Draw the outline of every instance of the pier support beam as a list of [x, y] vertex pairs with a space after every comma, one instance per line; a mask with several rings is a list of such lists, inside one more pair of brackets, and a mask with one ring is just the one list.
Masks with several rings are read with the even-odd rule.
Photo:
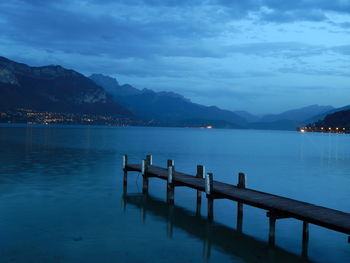
[[275, 229], [276, 221], [276, 217], [272, 216], [270, 216], [269, 219], [269, 241], [268, 239], [269, 245], [274, 246], [275, 244]]
[[127, 193], [127, 187], [124, 183], [122, 190], [121, 206], [122, 206], [124, 212], [126, 211], [127, 201], [126, 203]]
[[208, 219], [209, 221], [213, 221], [214, 217], [214, 199], [212, 195], [213, 193], [213, 174], [211, 173], [207, 173], [205, 179], [205, 188], [208, 204]]
[[273, 246], [275, 245], [275, 230], [276, 220], [290, 218], [290, 215], [288, 214], [274, 211], [270, 211], [266, 213], [266, 216], [269, 217], [269, 244]]
[[169, 166], [168, 169], [167, 190], [167, 202], [170, 204], [174, 204], [174, 194], [175, 186], [174, 188], [173, 178], [175, 171], [175, 167], [173, 166]]
[[308, 255], [308, 251], [309, 235], [309, 223], [304, 221], [303, 222], [302, 239], [302, 256], [307, 257]]
[[240, 202], [238, 202], [237, 205], [237, 219], [236, 228], [237, 232], [242, 233], [243, 231], [243, 204]]
[[[201, 209], [202, 196], [202, 192], [199, 190], [197, 190], [197, 194], [196, 207], [196, 215], [200, 215]], [[197, 170], [196, 177], [199, 178], [203, 179], [205, 176], [205, 167], [202, 165], [197, 165]]]
[[[243, 203], [239, 202], [237, 204], [237, 223], [236, 228], [239, 233], [242, 233], [243, 229]], [[243, 173], [239, 173], [238, 176], [238, 182], [237, 187], [241, 189], [247, 188], [246, 187], [246, 175]]]
[[142, 205], [140, 210], [141, 214], [140, 212], [141, 222], [144, 224], [146, 222], [147, 212], [147, 202], [148, 196], [147, 194], [142, 196]]
[[174, 211], [174, 204], [173, 206], [172, 204], [168, 206], [168, 210], [167, 227], [167, 237], [171, 239], [172, 239], [173, 235], [173, 221], [174, 221], [173, 219], [174, 215], [173, 217]]
[[127, 184], [127, 171], [126, 166], [128, 162], [128, 157], [127, 155], [123, 155], [122, 162], [123, 170], [124, 174], [123, 179], [123, 184], [126, 188]]

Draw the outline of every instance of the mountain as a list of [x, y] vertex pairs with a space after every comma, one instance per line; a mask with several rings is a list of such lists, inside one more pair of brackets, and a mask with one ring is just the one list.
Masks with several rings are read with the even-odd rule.
[[30, 109], [38, 111], [60, 112], [86, 114], [101, 114], [124, 117], [132, 117], [133, 115], [125, 108], [113, 100], [112, 96], [107, 93], [104, 89], [97, 85], [91, 80], [78, 72], [58, 66], [31, 67], [24, 64], [15, 62], [0, 56], [0, 110], [11, 110], [19, 108]]
[[320, 128], [323, 127], [327, 127], [325, 128], [331, 127], [332, 129], [335, 128], [343, 129], [344, 128], [348, 130], [350, 129], [350, 110], [341, 110], [343, 111], [338, 111], [334, 113], [327, 115], [323, 120], [319, 121], [312, 125], [312, 126]]
[[188, 99], [179, 94], [172, 92], [158, 92], [148, 89], [139, 90], [129, 85], [121, 85], [114, 79], [108, 76], [98, 74], [94, 74], [89, 77], [97, 84], [101, 86], [107, 91], [113, 95], [116, 101], [125, 107], [134, 114], [151, 123], [156, 123], [160, 125], [171, 126], [175, 124], [181, 126], [189, 124], [195, 120], [196, 125], [204, 126], [212, 121], [213, 122], [220, 123], [225, 126], [234, 126], [236, 127], [246, 125], [246, 120], [233, 112], [228, 110], [224, 110], [214, 106], [205, 106], [198, 104], [192, 102]]
[[303, 122], [314, 116], [328, 112], [334, 109], [332, 106], [322, 106], [315, 104], [316, 105], [312, 105], [297, 109], [290, 110], [279, 114], [273, 114], [265, 115], [258, 121], [261, 122], [271, 122], [283, 120], [289, 120], [299, 122]]
[[314, 123], [318, 121], [323, 120], [326, 116], [336, 112], [348, 110], [350, 110], [350, 105], [349, 105], [338, 108], [334, 108], [328, 111], [321, 114], [316, 115], [310, 118], [305, 121], [305, 124], [312, 123]]
[[277, 121], [267, 122], [257, 122], [249, 123], [247, 127], [246, 128], [254, 129], [267, 130], [294, 130], [298, 127], [303, 126], [303, 124], [297, 121], [289, 120], [275, 120]]
[[246, 111], [234, 111], [234, 113], [243, 118], [248, 122], [256, 122], [260, 119], [259, 117], [252, 114]]

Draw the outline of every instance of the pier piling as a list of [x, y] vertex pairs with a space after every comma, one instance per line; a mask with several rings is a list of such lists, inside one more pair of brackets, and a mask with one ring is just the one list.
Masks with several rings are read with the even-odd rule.
[[124, 186], [127, 186], [127, 171], [126, 167], [128, 163], [128, 157], [127, 155], [123, 155], [122, 161], [123, 171], [124, 173], [123, 178], [123, 182]]
[[269, 218], [269, 240], [268, 238], [269, 245], [274, 246], [275, 244], [275, 233], [276, 217], [272, 215]]
[[[202, 191], [198, 190], [197, 189], [197, 193], [196, 208], [196, 214], [199, 215], [200, 215], [201, 206], [202, 198]], [[205, 167], [202, 165], [197, 165], [196, 179], [197, 178], [201, 178], [202, 180], [205, 176]]]
[[[237, 231], [241, 233], [243, 230], [243, 203], [241, 202], [237, 202], [237, 222], [236, 227]], [[245, 189], [246, 185], [246, 175], [243, 173], [239, 173], [238, 176], [238, 182], [237, 187], [241, 189]]]
[[174, 166], [174, 160], [169, 160], [171, 159], [167, 160], [167, 167]]
[[308, 250], [309, 234], [309, 226], [308, 222], [304, 221], [303, 222], [302, 239], [302, 256], [307, 257], [308, 255]]
[[208, 220], [211, 221], [213, 220], [214, 216], [213, 212], [214, 208], [214, 199], [212, 195], [213, 187], [213, 174], [211, 173], [207, 173], [205, 179], [205, 190], [207, 198], [208, 204]]
[[143, 179], [143, 187], [142, 189], [144, 194], [147, 194], [148, 192], [149, 178], [148, 180], [147, 171], [148, 165], [146, 164], [146, 160], [142, 160], [142, 167], [141, 171]]
[[152, 155], [146, 155], [146, 161], [147, 165], [152, 165], [153, 163], [153, 159]]
[[174, 166], [169, 166], [168, 169], [167, 190], [167, 202], [170, 204], [174, 204], [174, 189], [173, 176], [175, 171]]

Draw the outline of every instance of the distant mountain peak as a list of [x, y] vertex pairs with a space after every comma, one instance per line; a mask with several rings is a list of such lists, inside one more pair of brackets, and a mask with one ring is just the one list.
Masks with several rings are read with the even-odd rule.
[[122, 96], [120, 97], [127, 96], [136, 95], [141, 93], [141, 91], [128, 84], [120, 85], [116, 78], [101, 74], [92, 74], [89, 78], [104, 89], [115, 97]]
[[89, 76], [89, 78], [93, 80], [98, 80], [102, 81], [103, 80], [106, 84], [113, 85], [118, 87], [119, 85], [119, 84], [116, 78], [111, 77], [106, 75], [95, 73]]
[[0, 56], [0, 69], [6, 69], [14, 74], [19, 75], [30, 77], [41, 78], [46, 78], [50, 79], [60, 77], [79, 76], [83, 76], [83, 75], [73, 70], [65, 68], [59, 65], [52, 65], [37, 67], [32, 67], [25, 64], [16, 62]]

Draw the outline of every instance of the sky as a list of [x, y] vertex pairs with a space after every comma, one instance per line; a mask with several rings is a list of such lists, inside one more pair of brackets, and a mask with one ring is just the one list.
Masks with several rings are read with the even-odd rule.
[[49, 65], [59, 65], [76, 70], [88, 76], [93, 73], [100, 73], [116, 77], [121, 84], [128, 83], [138, 88], [150, 88], [156, 91], [174, 91], [186, 96], [194, 102], [234, 110], [245, 110], [255, 114], [274, 113], [313, 104], [338, 106], [350, 105], [350, 0], [187, 0], [55, 0], [9, 0], [0, 2], [0, 55], [34, 66]]

